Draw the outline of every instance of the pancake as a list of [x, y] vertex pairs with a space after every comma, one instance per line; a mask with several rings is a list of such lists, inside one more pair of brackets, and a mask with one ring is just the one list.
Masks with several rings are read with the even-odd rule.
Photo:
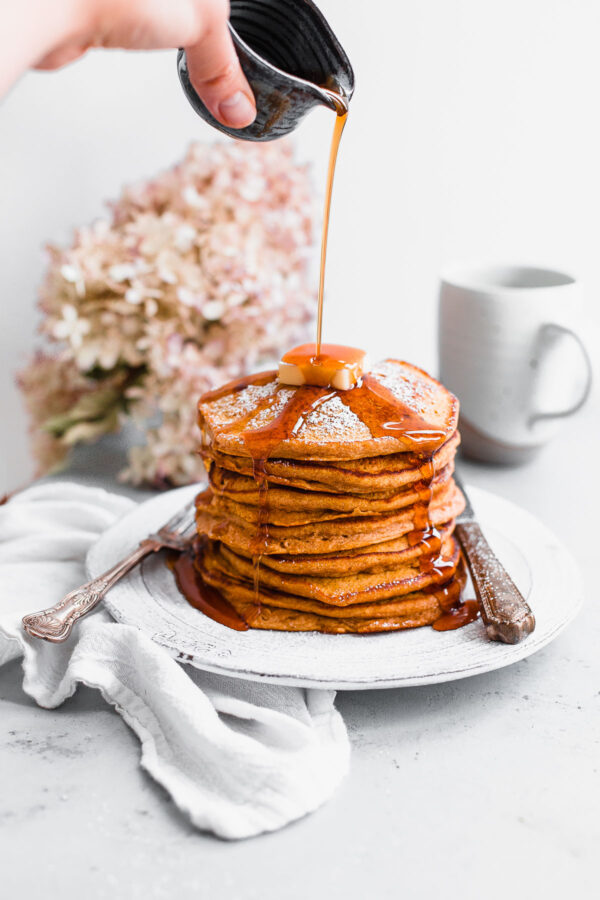
[[266, 567], [278, 572], [299, 575], [335, 576], [365, 572], [378, 572], [394, 565], [402, 565], [429, 555], [430, 547], [435, 546], [454, 530], [454, 522], [438, 526], [437, 532], [439, 536], [437, 542], [421, 540], [413, 544], [407, 535], [385, 542], [364, 547], [324, 554], [269, 555], [261, 556], [260, 562], [261, 570]]
[[[265, 461], [264, 473], [269, 483], [295, 487], [308, 491], [331, 491], [359, 493], [383, 492], [402, 489], [422, 480], [422, 460], [415, 453], [397, 453], [359, 459], [321, 461], [271, 458]], [[222, 453], [213, 447], [202, 450], [208, 471], [213, 463], [220, 468], [254, 478], [253, 460], [248, 457]], [[459, 432], [455, 432], [432, 456], [434, 475], [453, 462], [460, 440]]]
[[[339, 513], [350, 515], [368, 515], [378, 512], [386, 512], [411, 506], [420, 502], [429, 503], [431, 489], [438, 498], [443, 494], [443, 488], [447, 486], [453, 471], [453, 465], [448, 465], [438, 473], [426, 487], [410, 486], [401, 491], [396, 490], [369, 494], [331, 493], [323, 491], [305, 491], [297, 487], [269, 486], [264, 520], [278, 524], [303, 524], [303, 520], [313, 521]], [[209, 475], [209, 481], [214, 495], [245, 506], [259, 507], [265, 499], [260, 485], [254, 479], [212, 466]], [[295, 513], [293, 520], [281, 514], [290, 511]]]
[[[445, 540], [434, 566], [422, 568], [419, 560], [392, 565], [375, 573], [357, 573], [328, 577], [312, 575], [309, 579], [304, 576], [284, 574], [266, 568], [259, 573], [261, 586], [284, 593], [317, 600], [322, 603], [343, 606], [398, 597], [433, 585], [446, 583], [455, 573], [459, 558], [458, 547], [454, 538], [450, 536]], [[204, 565], [210, 565], [230, 577], [253, 582], [255, 571], [254, 564], [245, 557], [239, 556], [224, 545], [214, 542], [204, 549]]]
[[[235, 504], [229, 506], [226, 512], [222, 504], [218, 508], [214, 505], [216, 499], [209, 490], [202, 493], [196, 498], [196, 521], [199, 534], [218, 539], [240, 553], [256, 554], [258, 546], [260, 554], [320, 554], [364, 547], [398, 538], [414, 531], [414, 509], [407, 509], [374, 516], [354, 517], [341, 517], [319, 522], [312, 522], [294, 527], [275, 525], [270, 525], [266, 534], [257, 534], [257, 518], [248, 520], [238, 515]], [[436, 527], [456, 518], [464, 508], [464, 499], [453, 481], [448, 487], [443, 502], [430, 504], [429, 520]]]
[[[376, 366], [362, 378], [360, 386], [347, 391], [305, 386], [295, 388], [279, 384], [275, 371], [263, 373], [233, 382], [203, 396], [199, 403], [199, 423], [206, 442], [220, 452], [239, 456], [254, 457], [253, 448], [271, 431], [273, 440], [264, 458], [275, 458], [310, 460], [346, 460], [419, 450], [434, 453], [457, 431], [458, 401], [446, 388], [422, 370], [402, 361], [386, 360]], [[277, 426], [287, 417], [293, 420], [290, 429], [281, 431]], [[382, 420], [393, 427], [381, 428]]]
[[390, 631], [433, 624], [448, 606], [459, 599], [461, 587], [460, 579], [455, 579], [447, 586], [428, 591], [418, 591], [395, 599], [340, 608], [293, 596], [262, 587], [257, 595], [252, 585], [225, 575], [220, 570], [199, 564], [199, 569], [204, 580], [212, 587], [217, 589], [251, 628], [291, 631], [319, 631], [325, 633], [369, 633]]
[[[271, 502], [271, 494], [277, 492], [269, 490], [269, 501], [262, 506], [244, 504], [218, 493], [212, 492], [212, 506], [216, 514], [223, 517], [235, 516], [256, 526], [260, 523], [278, 525], [286, 527], [310, 525], [316, 525], [330, 521], [361, 517], [373, 517], [374, 513], [380, 513], [383, 518], [406, 509], [412, 510], [419, 504], [426, 506], [427, 502], [419, 492], [411, 492], [408, 496], [398, 495], [382, 501], [371, 500], [371, 508], [366, 508], [363, 500], [357, 500], [353, 507], [345, 511], [329, 508], [325, 500], [324, 508], [303, 508], [299, 499], [297, 506], [277, 506], [275, 497]], [[433, 510], [445, 503], [455, 490], [453, 481], [432, 486], [429, 508]]]

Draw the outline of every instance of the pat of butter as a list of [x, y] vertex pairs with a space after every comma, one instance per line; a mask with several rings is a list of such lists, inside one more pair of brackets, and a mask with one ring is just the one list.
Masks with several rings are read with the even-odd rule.
[[321, 352], [317, 357], [315, 345], [305, 345], [286, 353], [279, 364], [279, 382], [293, 386], [300, 386], [305, 384], [333, 388], [344, 391], [354, 387], [366, 368], [366, 354], [360, 350], [334, 345], [322, 345]]
[[306, 380], [302, 368], [297, 365], [280, 361], [278, 372], [279, 382], [293, 386], [299, 386], [305, 384]]

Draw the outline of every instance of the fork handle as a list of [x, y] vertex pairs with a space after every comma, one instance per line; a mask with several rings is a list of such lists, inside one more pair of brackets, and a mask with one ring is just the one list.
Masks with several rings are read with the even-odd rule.
[[141, 542], [134, 551], [107, 571], [68, 594], [60, 601], [52, 607], [23, 617], [22, 621], [25, 631], [33, 637], [40, 638], [53, 643], [61, 643], [69, 637], [74, 623], [94, 609], [111, 587], [133, 568], [147, 555], [160, 549], [160, 543], [150, 538]]
[[535, 629], [535, 619], [530, 607], [490, 547], [478, 523], [474, 521], [457, 523], [455, 531], [467, 562], [488, 636], [493, 640], [514, 644], [522, 640]]

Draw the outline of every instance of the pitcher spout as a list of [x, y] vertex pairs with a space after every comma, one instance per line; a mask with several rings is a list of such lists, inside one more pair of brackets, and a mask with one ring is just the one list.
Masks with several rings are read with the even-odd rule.
[[191, 84], [184, 50], [178, 54], [178, 72], [185, 93], [197, 113], [216, 128], [239, 139], [258, 141], [273, 140], [291, 132], [315, 105], [322, 104], [339, 113], [343, 112], [354, 91], [354, 74], [348, 58], [324, 16], [311, 0], [230, 0], [230, 30], [243, 69], [256, 98], [257, 114], [255, 121], [245, 128], [237, 130], [228, 128], [216, 120], [206, 108]]

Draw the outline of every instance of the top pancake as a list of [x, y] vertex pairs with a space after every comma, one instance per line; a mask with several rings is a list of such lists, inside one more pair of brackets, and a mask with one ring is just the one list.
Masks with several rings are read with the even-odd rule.
[[204, 395], [199, 402], [199, 421], [206, 443], [220, 453], [264, 459], [349, 460], [406, 452], [434, 453], [455, 433], [458, 416], [458, 401], [449, 391], [423, 371], [405, 362], [387, 359], [373, 368], [356, 388], [347, 391], [309, 386], [293, 387], [279, 384], [276, 372], [269, 372], [232, 382], [220, 389]]

